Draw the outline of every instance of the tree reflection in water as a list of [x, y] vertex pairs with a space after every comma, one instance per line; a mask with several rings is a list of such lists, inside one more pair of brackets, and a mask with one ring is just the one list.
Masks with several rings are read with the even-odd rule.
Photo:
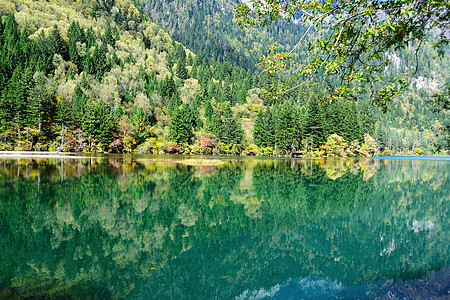
[[112, 156], [84, 159], [5, 159], [0, 161], [0, 298], [42, 297], [47, 298], [195, 298], [200, 299], [250, 297], [257, 291], [266, 291], [280, 285], [279, 297], [293, 281], [312, 278], [363, 291], [369, 299], [384, 291], [376, 284], [390, 280], [411, 280], [424, 277], [429, 271], [446, 269], [449, 261], [449, 191], [448, 163], [432, 161], [409, 161], [356, 159], [310, 160], [196, 159], [129, 156]]

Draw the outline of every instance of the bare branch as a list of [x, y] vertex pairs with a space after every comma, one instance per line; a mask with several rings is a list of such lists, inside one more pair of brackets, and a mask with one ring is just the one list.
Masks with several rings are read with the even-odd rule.
[[311, 23], [311, 24], [306, 31], [299, 41], [288, 54], [289, 55], [293, 53], [294, 50], [295, 52], [295, 50], [301, 43], [313, 25], [313, 23]]

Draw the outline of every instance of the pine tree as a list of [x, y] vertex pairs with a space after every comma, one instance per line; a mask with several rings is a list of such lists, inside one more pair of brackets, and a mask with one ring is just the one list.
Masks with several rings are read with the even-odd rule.
[[232, 112], [230, 107], [228, 105], [222, 117], [223, 131], [220, 135], [219, 139], [225, 143], [241, 143], [244, 136], [244, 132], [241, 125], [239, 121], [235, 119]]
[[81, 83], [80, 83], [75, 86], [75, 88], [74, 93], [72, 97], [72, 116], [76, 123], [81, 121], [83, 116], [86, 112], [87, 98], [83, 92]]
[[359, 109], [359, 114], [358, 112], [359, 120], [360, 130], [362, 137], [366, 133], [370, 134], [372, 137], [374, 133], [374, 131], [375, 120], [373, 114], [370, 109], [370, 106], [367, 104], [362, 104]]
[[339, 99], [332, 102], [326, 106], [326, 114], [324, 126], [325, 132], [325, 136], [329, 137], [328, 136], [332, 134], [337, 134], [342, 136], [342, 124], [344, 116], [343, 100]]
[[193, 107], [197, 108], [196, 109], [201, 107], [201, 106], [203, 102], [203, 100], [199, 94], [195, 94], [193, 101], [192, 100]]
[[260, 147], [265, 146], [264, 134], [265, 132], [264, 124], [265, 120], [264, 114], [262, 110], [260, 110], [255, 120], [253, 131], [254, 143], [258, 146]]
[[62, 37], [59, 30], [57, 25], [55, 24], [52, 30], [48, 39], [48, 43], [49, 51], [52, 55], [51, 54], [51, 59], [53, 59], [53, 54], [59, 54], [63, 57], [64, 61], [69, 59], [68, 46], [67, 44]]
[[107, 19], [106, 30], [105, 28], [105, 33], [102, 38], [102, 42], [109, 45], [114, 46], [116, 41], [118, 40], [119, 35], [116, 27], [115, 26], [111, 26], [111, 22], [108, 20]]
[[86, 37], [84, 31], [80, 26], [78, 22], [73, 21], [69, 27], [67, 35], [69, 39], [69, 43], [68, 48], [69, 58], [72, 63], [76, 64], [79, 70], [82, 71], [83, 69], [83, 60], [82, 56], [79, 52], [79, 50], [77, 44], [78, 43], [83, 44], [81, 43], [86, 43]]
[[20, 97], [22, 98], [19, 102], [21, 103], [17, 107], [18, 110], [22, 111], [22, 120], [19, 122], [23, 125], [20, 126], [29, 126], [31, 127], [36, 125], [32, 115], [30, 111], [30, 99], [31, 93], [35, 86], [33, 75], [33, 68], [30, 66], [26, 67], [21, 75], [20, 86], [21, 84], [20, 91]]
[[313, 97], [308, 100], [307, 105], [307, 116], [305, 122], [305, 137], [307, 138], [308, 148], [312, 145], [313, 148], [317, 148], [324, 143], [326, 138], [324, 129], [323, 109], [322, 104], [317, 98]]
[[109, 62], [106, 57], [107, 51], [106, 44], [103, 43], [101, 46], [96, 45], [93, 52], [92, 56], [87, 53], [84, 63], [84, 70], [90, 74], [94, 74], [99, 81], [106, 72], [110, 70], [110, 66]]
[[168, 103], [167, 107], [169, 115], [171, 115], [177, 111], [182, 103], [180, 96], [180, 95], [177, 90], [169, 100]]
[[194, 129], [202, 127], [202, 120], [201, 122], [200, 116], [198, 112], [198, 108], [194, 105], [185, 104], [184, 106], [183, 104], [183, 111], [185, 115], [186, 120], [190, 125], [192, 128], [193, 129]]
[[20, 48], [17, 44], [20, 36], [20, 31], [17, 23], [13, 14], [11, 12], [6, 18], [4, 23], [4, 27], [2, 37], [3, 42], [0, 46], [1, 52], [1, 60], [3, 65], [6, 72], [6, 78], [10, 78], [13, 72], [20, 63], [21, 65]]
[[89, 27], [86, 31], [86, 37], [87, 49], [88, 49], [96, 45], [96, 41], [94, 29], [93, 31], [92, 27]]
[[76, 65], [81, 71], [83, 67], [83, 65], [81, 57], [78, 52], [76, 39], [75, 41], [74, 39], [69, 41], [69, 48], [68, 53], [69, 51], [69, 57], [70, 61]]
[[358, 120], [358, 115], [357, 111], [356, 102], [348, 100], [350, 101], [345, 101], [344, 106], [344, 117], [342, 121], [342, 137], [349, 142], [355, 140], [362, 141], [362, 136], [360, 132], [360, 126]]
[[212, 116], [214, 112], [214, 110], [211, 104], [211, 102], [212, 101], [208, 100], [207, 99], [205, 107], [205, 111], [204, 115], [207, 120], [209, 120]]
[[275, 139], [278, 150], [285, 151], [289, 151], [293, 145], [294, 137], [294, 114], [293, 107], [291, 102], [284, 102], [283, 104], [277, 107], [275, 118]]
[[71, 26], [70, 24], [67, 34], [68, 39], [69, 37], [69, 41], [73, 41], [82, 43], [86, 43], [87, 42], [84, 30], [79, 24], [78, 22], [72, 21]]
[[33, 76], [34, 82], [34, 87], [30, 94], [30, 98], [29, 111], [34, 125], [35, 123], [40, 133], [40, 139], [46, 139], [50, 138], [50, 129], [51, 117], [53, 110], [51, 99], [52, 96], [49, 91], [46, 84], [46, 80], [45, 76], [41, 73], [37, 73]]
[[206, 120], [206, 129], [207, 131], [213, 133], [220, 140], [222, 139], [222, 135], [224, 130], [224, 127], [222, 119], [218, 111], [216, 110], [215, 110], [210, 118]]
[[87, 50], [86, 53], [83, 63], [83, 70], [89, 74], [95, 74], [96, 70], [95, 68], [95, 64], [92, 56], [90, 52], [90, 51]]
[[183, 80], [186, 80], [188, 77], [188, 72], [186, 68], [186, 64], [185, 57], [183, 60], [182, 58], [178, 60], [177, 64], [176, 73], [179, 78]]
[[88, 134], [89, 138], [90, 139], [94, 138], [99, 140], [105, 148], [112, 140], [115, 127], [109, 109], [104, 102], [95, 103], [91, 100], [88, 100], [85, 109], [85, 113], [82, 117], [82, 121], [81, 126], [83, 131]]
[[163, 80], [162, 85], [160, 88], [160, 90], [162, 97], [166, 97], [171, 98], [176, 91], [176, 85], [174, 80], [173, 77], [169, 76], [165, 76], [167, 77]]
[[298, 106], [296, 110], [294, 112], [294, 118], [293, 123], [294, 121], [294, 134], [293, 141], [295, 149], [300, 149], [301, 141], [303, 140], [304, 136], [304, 129], [305, 125], [304, 125], [306, 118], [306, 108], [302, 106]]
[[56, 112], [55, 119], [61, 127], [66, 127], [66, 128], [71, 125], [73, 120], [72, 117], [72, 103], [68, 100], [64, 98], [61, 99], [61, 100], [57, 102], [56, 107]]
[[[5, 114], [6, 112], [5, 118], [10, 120], [4, 123], [10, 125], [13, 121], [20, 126], [18, 120], [19, 122], [21, 112], [18, 107], [22, 106], [22, 102], [23, 98], [22, 97], [21, 86], [20, 82], [21, 78], [22, 69], [19, 65], [14, 71], [12, 76], [9, 81], [7, 91], [4, 96], [5, 98], [3, 102], [5, 106]], [[19, 130], [23, 129], [19, 127]]]
[[275, 124], [272, 112], [273, 111], [268, 108], [264, 114], [262, 111], [259, 112], [255, 121], [254, 128], [254, 132], [253, 132], [255, 144], [261, 147], [273, 147], [275, 144]]
[[176, 109], [172, 115], [170, 124], [169, 129], [170, 138], [178, 144], [186, 143], [187, 144], [191, 143], [193, 135], [193, 129], [199, 126], [199, 122], [201, 122], [199, 118], [198, 113], [193, 107], [188, 104], [184, 104], [181, 109]]
[[223, 97], [222, 103], [223, 102], [229, 102], [231, 106], [234, 106], [235, 102], [233, 98], [233, 94], [231, 88], [231, 86], [226, 82], [225, 81], [223, 88], [223, 93], [222, 91]]
[[264, 136], [263, 134], [264, 140], [264, 146], [268, 146], [273, 147], [275, 146], [275, 121], [274, 114], [272, 109], [270, 109], [266, 111], [264, 121]]

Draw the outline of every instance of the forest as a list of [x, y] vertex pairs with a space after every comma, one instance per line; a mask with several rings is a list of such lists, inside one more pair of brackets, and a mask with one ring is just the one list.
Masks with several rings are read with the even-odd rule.
[[[448, 106], [437, 105], [433, 93], [448, 84], [449, 56], [433, 61], [434, 49], [423, 46], [420, 51], [417, 77], [399, 98], [392, 99], [386, 114], [367, 99], [325, 99], [322, 86], [299, 88], [274, 101], [266, 92], [278, 78], [268, 77], [255, 67], [256, 54], [264, 52], [269, 40], [276, 40], [285, 45], [306, 30], [301, 25], [277, 23], [261, 32], [253, 28], [242, 32], [233, 24], [232, 13], [213, 1], [208, 4], [198, 1], [184, 6], [176, 1], [42, 1], [2, 1], [0, 8], [0, 151], [46, 151], [108, 153], [147, 153], [243, 155], [290, 155], [294, 153], [309, 156], [371, 156], [375, 154], [448, 154], [450, 120]], [[386, 71], [394, 74], [404, 72], [414, 60], [414, 52], [407, 48], [393, 58], [394, 64]], [[306, 48], [302, 48], [291, 63], [294, 68], [308, 56]], [[298, 79], [290, 74], [280, 74], [295, 84]], [[203, 30], [208, 30], [208, 35], [195, 38]], [[167, 19], [160, 17], [166, 10], [171, 12]], [[173, 8], [177, 3], [181, 6], [177, 12]], [[225, 29], [225, 38], [220, 34]]]

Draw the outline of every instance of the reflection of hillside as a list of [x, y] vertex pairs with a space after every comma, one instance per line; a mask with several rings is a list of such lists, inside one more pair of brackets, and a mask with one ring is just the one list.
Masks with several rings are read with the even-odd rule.
[[[0, 169], [0, 270], [0, 297], [16, 297], [30, 295], [54, 297], [64, 297], [79, 289], [78, 295], [102, 298], [136, 296], [155, 298], [230, 298], [249, 288], [269, 287], [295, 277], [313, 274], [350, 283], [370, 282], [382, 278], [412, 278], [447, 265], [449, 249], [448, 220], [448, 167], [432, 162], [417, 164], [392, 162], [385, 166], [374, 160], [227, 160], [204, 173], [203, 166], [180, 164], [167, 160], [135, 159], [117, 156], [106, 159], [61, 161], [57, 160], [28, 160], [2, 161]], [[378, 170], [369, 179], [364, 170]]]

